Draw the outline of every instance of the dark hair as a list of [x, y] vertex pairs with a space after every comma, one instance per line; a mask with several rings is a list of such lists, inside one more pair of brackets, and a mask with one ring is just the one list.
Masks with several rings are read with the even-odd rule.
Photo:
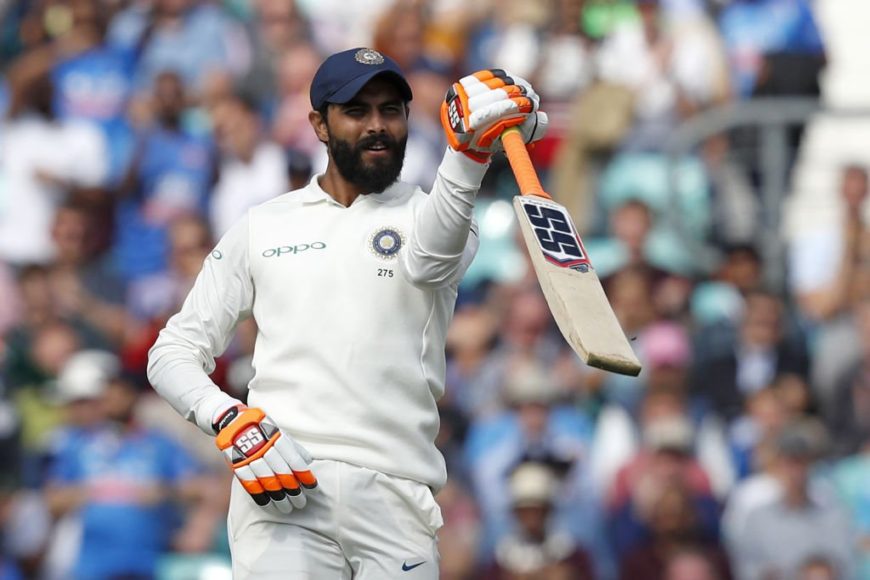
[[327, 102], [324, 102], [319, 108], [315, 109], [323, 118], [325, 123], [327, 120], [327, 116], [329, 107], [331, 103]]

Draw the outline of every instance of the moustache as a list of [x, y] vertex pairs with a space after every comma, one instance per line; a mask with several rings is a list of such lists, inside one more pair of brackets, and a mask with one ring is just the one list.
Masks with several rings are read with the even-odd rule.
[[397, 141], [388, 135], [386, 134], [380, 134], [376, 135], [373, 135], [361, 138], [357, 143], [355, 149], [358, 151], [378, 145], [382, 145], [387, 149], [395, 149], [397, 146]]

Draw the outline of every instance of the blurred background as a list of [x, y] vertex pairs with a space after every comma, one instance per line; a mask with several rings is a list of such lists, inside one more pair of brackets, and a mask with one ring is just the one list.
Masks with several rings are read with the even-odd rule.
[[[474, 209], [481, 228], [481, 252], [463, 282], [448, 340], [448, 394], [440, 403], [442, 428], [437, 442], [447, 459], [451, 479], [438, 496], [446, 522], [440, 537], [443, 579], [821, 580], [870, 578], [870, 235], [866, 224], [870, 138], [870, 2], [853, 0], [0, 0], [0, 578], [216, 580], [231, 578], [225, 524], [230, 476], [212, 442], [160, 401], [145, 381], [146, 352], [166, 320], [177, 310], [213, 243], [248, 207], [303, 184], [325, 166], [325, 151], [308, 124], [308, 84], [322, 57], [347, 48], [368, 45], [397, 59], [414, 87], [404, 179], [429, 189], [446, 144], [438, 120], [439, 103], [452, 80], [481, 68], [502, 67], [533, 82], [551, 119], [549, 135], [532, 152], [547, 189], [573, 213], [614, 308], [645, 367], [637, 379], [603, 373], [583, 366], [558, 334], [518, 238], [510, 202], [516, 186], [503, 158], [494, 160]], [[220, 387], [243, 399], [256, 328], [244, 322], [212, 377]]]

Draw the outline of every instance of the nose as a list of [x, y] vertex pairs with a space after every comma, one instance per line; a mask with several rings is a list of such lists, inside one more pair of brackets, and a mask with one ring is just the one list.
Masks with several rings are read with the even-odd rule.
[[369, 134], [378, 134], [386, 132], [386, 124], [385, 119], [381, 112], [377, 110], [373, 110], [368, 117], [368, 121], [366, 127], [366, 132]]

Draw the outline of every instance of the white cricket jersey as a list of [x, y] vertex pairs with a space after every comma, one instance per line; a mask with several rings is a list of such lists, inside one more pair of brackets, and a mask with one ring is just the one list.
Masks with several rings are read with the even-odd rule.
[[453, 312], [459, 280], [477, 251], [478, 239], [472, 220], [473, 201], [486, 167], [448, 149], [431, 194], [399, 181], [381, 194], [360, 195], [349, 207], [343, 207], [319, 187], [317, 176], [308, 185], [250, 209], [246, 217], [229, 230], [209, 256], [181, 310], [171, 318], [150, 351], [148, 372], [151, 383], [177, 410], [210, 434], [214, 415], [235, 402], [207, 377], [231, 338], [238, 320], [252, 314], [258, 326], [248, 404], [261, 408], [316, 458], [337, 460], [420, 481], [436, 489], [445, 483], [445, 462], [433, 443], [440, 425], [436, 405], [444, 390], [446, 332]]

